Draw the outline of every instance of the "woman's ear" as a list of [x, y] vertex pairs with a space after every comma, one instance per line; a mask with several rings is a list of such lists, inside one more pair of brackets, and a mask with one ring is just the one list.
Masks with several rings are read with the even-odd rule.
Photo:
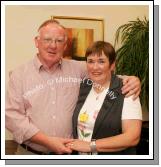
[[115, 71], [115, 63], [116, 62], [112, 63], [110, 69], [112, 70], [110, 71]]

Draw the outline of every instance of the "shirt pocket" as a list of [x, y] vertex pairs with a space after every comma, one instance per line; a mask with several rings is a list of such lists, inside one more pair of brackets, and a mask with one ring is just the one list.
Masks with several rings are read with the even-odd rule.
[[62, 87], [62, 91], [61, 95], [62, 93], [61, 99], [62, 97], [61, 101], [62, 99], [64, 103], [64, 106], [61, 106], [65, 109], [63, 110], [69, 111], [73, 111], [73, 110], [75, 107], [78, 99], [79, 91], [79, 85], [75, 85], [73, 84], [69, 85], [69, 84]]

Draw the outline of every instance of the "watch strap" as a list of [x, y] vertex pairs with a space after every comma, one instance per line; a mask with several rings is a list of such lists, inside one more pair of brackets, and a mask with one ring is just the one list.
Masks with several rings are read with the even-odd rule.
[[96, 146], [96, 140], [92, 140], [90, 143], [91, 152], [94, 153], [98, 152], [97, 151]]

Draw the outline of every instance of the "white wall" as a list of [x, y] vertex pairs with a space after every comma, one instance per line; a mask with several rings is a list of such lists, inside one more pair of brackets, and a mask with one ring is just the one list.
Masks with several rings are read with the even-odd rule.
[[[128, 22], [128, 21], [135, 20], [138, 16], [141, 20], [145, 15], [149, 19], [149, 10], [148, 6], [129, 5], [115, 6], [108, 5], [100, 6], [67, 6], [53, 5], [37, 6], [33, 5], [17, 6], [12, 6], [8, 5], [10, 6], [6, 6], [5, 13], [5, 22], [6, 20], [5, 27], [5, 36], [6, 34], [5, 40], [6, 40], [5, 44], [5, 48], [6, 56], [5, 54], [6, 62], [6, 84], [8, 80], [8, 72], [16, 67], [21, 64], [24, 63], [35, 55], [36, 51], [34, 44], [34, 37], [36, 34], [37, 29], [42, 22], [48, 19], [52, 16], [71, 16], [78, 17], [99, 18], [103, 18], [105, 23], [104, 28], [104, 39], [110, 43], [114, 44], [114, 39], [116, 30], [119, 26]], [[7, 131], [6, 138], [11, 138]]]
[[148, 6], [138, 6], [134, 5], [128, 6], [109, 6], [111, 5], [103, 6], [55, 6], [51, 5], [41, 6], [29, 6], [7, 6], [6, 9], [6, 72], [8, 75], [8, 71], [14, 68], [18, 65], [33, 57], [36, 50], [34, 46], [34, 42], [33, 39], [39, 26], [44, 20], [49, 19], [52, 15], [65, 16], [86, 17], [99, 18], [103, 18], [105, 23], [104, 30], [105, 31], [104, 36], [105, 40], [114, 44], [114, 36], [117, 28], [121, 25], [131, 20], [135, 20], [137, 17], [142, 18], [145, 16], [148, 18]]

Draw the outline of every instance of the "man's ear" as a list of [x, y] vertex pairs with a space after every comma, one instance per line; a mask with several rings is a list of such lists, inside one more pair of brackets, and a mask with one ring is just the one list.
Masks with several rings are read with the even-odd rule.
[[34, 39], [35, 45], [37, 49], [38, 47], [38, 39], [37, 35]]
[[66, 42], [64, 46], [64, 52], [66, 50], [68, 43]]

